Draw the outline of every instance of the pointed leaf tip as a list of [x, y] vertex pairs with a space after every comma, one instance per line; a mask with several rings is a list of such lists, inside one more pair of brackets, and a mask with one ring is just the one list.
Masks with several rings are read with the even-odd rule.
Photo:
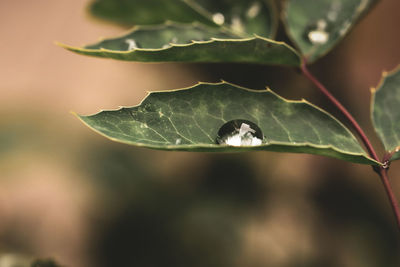
[[235, 86], [229, 83], [223, 82], [218, 84], [202, 83], [189, 88], [164, 92], [154, 92], [148, 95], [138, 106], [110, 111], [103, 111], [91, 116], [81, 116], [82, 121], [94, 130], [112, 140], [132, 145], [165, 150], [202, 151], [212, 152], [253, 151], [259, 150], [283, 152], [306, 153], [322, 155], [358, 163], [375, 165], [379, 164], [367, 156], [358, 142], [348, 129], [326, 112], [308, 103], [301, 101], [289, 101], [277, 95], [271, 91], [258, 91]]
[[284, 19], [286, 30], [289, 36], [294, 42], [307, 60], [308, 63], [312, 63], [327, 53], [345, 37], [353, 27], [372, 7], [379, 0], [317, 0], [288, 0], [284, 8]]
[[203, 25], [171, 23], [167, 25], [147, 26], [136, 27], [130, 32], [122, 36], [115, 38], [106, 39], [94, 44], [79, 48], [64, 45], [64, 48], [77, 53], [85, 55], [110, 58], [127, 61], [150, 62], [230, 62], [296, 66], [300, 66], [301, 61], [299, 55], [293, 48], [282, 42], [278, 42], [260, 37], [242, 38], [224, 30], [207, 27]]

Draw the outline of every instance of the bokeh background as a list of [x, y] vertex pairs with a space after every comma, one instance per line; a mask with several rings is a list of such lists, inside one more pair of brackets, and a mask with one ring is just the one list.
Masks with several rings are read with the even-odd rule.
[[[155, 151], [114, 143], [92, 132], [76, 119], [69, 111], [89, 114], [105, 109], [136, 105], [150, 91], [187, 87], [199, 81], [215, 82], [222, 79], [244, 86], [261, 89], [268, 86], [282, 96], [293, 99], [305, 98], [336, 114], [335, 110], [297, 70], [291, 68], [224, 64], [147, 64], [122, 62], [79, 56], [54, 45], [54, 41], [75, 45], [93, 42], [101, 36], [112, 36], [121, 32], [121, 28], [94, 20], [85, 13], [86, 0], [0, 0], [0, 267], [25, 266], [34, 258], [52, 258], [63, 266], [86, 267], [130, 266], [147, 267], [170, 266], [179, 267], [214, 266], [275, 267], [332, 266], [357, 267], [400, 266], [400, 239], [390, 207], [378, 177], [369, 167], [317, 156], [263, 152], [230, 154], [193, 153]], [[370, 88], [377, 85], [382, 71], [393, 69], [400, 61], [400, 2], [396, 0], [382, 0], [337, 48], [313, 66], [312, 70], [349, 109], [365, 129], [377, 148], [381, 146], [372, 129], [369, 118]], [[393, 163], [390, 171], [395, 192], [400, 197], [400, 163]]]

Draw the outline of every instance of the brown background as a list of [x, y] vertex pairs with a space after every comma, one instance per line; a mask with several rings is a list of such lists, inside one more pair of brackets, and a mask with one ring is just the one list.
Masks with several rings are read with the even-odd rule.
[[[287, 98], [306, 98], [334, 112], [334, 108], [322, 98], [308, 82], [293, 69], [238, 65], [143, 64], [122, 62], [79, 56], [54, 45], [54, 41], [75, 45], [92, 42], [102, 36], [112, 36], [121, 32], [121, 28], [91, 19], [84, 12], [85, 0], [0, 0], [0, 267], [7, 260], [17, 261], [34, 257], [51, 257], [68, 266], [232, 266], [399, 266], [399, 236], [389, 206], [378, 178], [368, 167], [316, 156], [267, 153], [252, 153], [220, 155], [151, 151], [113, 143], [93, 133], [71, 115], [70, 111], [87, 114], [106, 109], [136, 105], [150, 91], [186, 87], [200, 81], [217, 81], [221, 79], [256, 88], [268, 86]], [[400, 1], [386, 0], [380, 3], [333, 52], [313, 66], [313, 70], [351, 111], [364, 127], [376, 146], [380, 146], [369, 121], [370, 87], [377, 85], [382, 71], [393, 69], [400, 61]], [[400, 169], [397, 162], [390, 168], [394, 190], [400, 197]]]

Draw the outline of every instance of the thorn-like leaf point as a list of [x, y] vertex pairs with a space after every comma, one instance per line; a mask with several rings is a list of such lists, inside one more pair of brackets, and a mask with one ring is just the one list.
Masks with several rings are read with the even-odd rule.
[[[253, 90], [236, 86], [226, 82], [216, 84], [206, 83], [200, 83], [190, 88], [159, 92], [152, 92], [137, 106], [110, 111], [105, 111], [89, 116], [79, 116], [82, 121], [94, 130], [112, 140], [128, 144], [156, 149], [171, 150], [219, 152], [263, 150], [268, 151], [303, 153], [323, 155], [362, 164], [379, 165], [379, 163], [369, 158], [352, 133], [338, 121], [326, 112], [315, 106], [303, 100], [286, 100], [270, 90]], [[236, 121], [236, 123], [223, 129], [232, 129], [232, 132], [223, 132], [227, 136], [220, 136], [222, 125]], [[262, 132], [261, 140], [253, 141], [255, 131], [251, 124]], [[225, 144], [221, 144], [220, 140], [232, 140]], [[241, 120], [246, 125], [238, 125]], [[231, 143], [236, 145], [226, 145]]]

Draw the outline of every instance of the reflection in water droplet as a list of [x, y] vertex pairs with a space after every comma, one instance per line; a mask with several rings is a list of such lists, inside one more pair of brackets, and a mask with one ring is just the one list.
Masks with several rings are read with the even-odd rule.
[[212, 19], [214, 22], [215, 23], [219, 25], [220, 25], [224, 24], [225, 20], [225, 18], [223, 14], [219, 13], [215, 13], [214, 15], [213, 13]]
[[261, 129], [257, 125], [250, 121], [246, 120], [233, 120], [226, 123], [220, 128], [218, 132], [217, 143], [220, 144], [234, 146], [254, 146], [261, 145], [263, 139], [263, 135]]
[[247, 11], [246, 14], [247, 17], [252, 19], [253, 18], [254, 18], [260, 13], [261, 9], [262, 6], [260, 2], [256, 1], [255, 3], [254, 1]]
[[126, 39], [125, 42], [126, 43], [128, 44], [128, 49], [126, 50], [133, 50], [138, 48], [136, 41], [133, 39]]
[[307, 37], [309, 41], [313, 44], [318, 45], [325, 44], [329, 39], [329, 34], [326, 30], [327, 26], [327, 22], [325, 20], [321, 19], [320, 18], [313, 26], [309, 27], [308, 31], [307, 32]]

